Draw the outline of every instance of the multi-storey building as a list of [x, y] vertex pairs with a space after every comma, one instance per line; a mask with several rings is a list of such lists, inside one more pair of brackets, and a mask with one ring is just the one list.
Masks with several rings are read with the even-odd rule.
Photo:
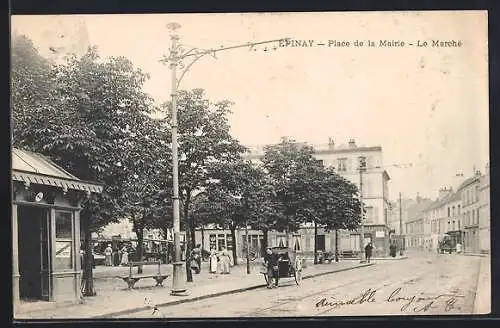
[[424, 201], [432, 201], [429, 199], [420, 197], [417, 192], [417, 195], [415, 199], [411, 198], [402, 198], [399, 200], [391, 202], [389, 213], [389, 226], [391, 230], [391, 239], [396, 242], [399, 246], [404, 248], [407, 243], [405, 242], [406, 228], [406, 224], [408, 221], [408, 209], [411, 207]]
[[427, 210], [433, 203], [432, 200], [424, 198], [417, 198], [417, 202], [407, 208], [407, 221], [405, 227], [405, 248], [410, 249], [425, 249], [426, 231], [425, 224], [429, 218]]
[[464, 252], [476, 253], [479, 252], [479, 227], [480, 205], [479, 199], [480, 193], [479, 189], [480, 187], [480, 181], [481, 175], [479, 171], [475, 171], [474, 176], [464, 181], [459, 187], [457, 191], [461, 196], [462, 220], [464, 233], [463, 234], [463, 240]]
[[[331, 138], [328, 145], [313, 146], [315, 151], [314, 156], [326, 166], [334, 167], [337, 173], [350, 181], [360, 188], [360, 177], [362, 177], [362, 190], [366, 213], [365, 218], [365, 245], [368, 241], [372, 241], [376, 249], [382, 254], [387, 253], [389, 244], [389, 233], [390, 229], [388, 223], [389, 207], [390, 203], [388, 199], [388, 182], [390, 178], [383, 165], [382, 150], [382, 146], [358, 146], [352, 138], [346, 146], [336, 146]], [[348, 243], [351, 249], [359, 249], [359, 232], [351, 232], [347, 240], [341, 241], [346, 248]], [[263, 147], [249, 147], [250, 151], [247, 155], [247, 158], [254, 161], [258, 161], [263, 155]], [[362, 158], [366, 164], [366, 169], [361, 175], [359, 169], [359, 163]]]
[[425, 209], [425, 218], [426, 218], [424, 227], [425, 241], [425, 249], [434, 250], [438, 248], [440, 239], [442, 238], [444, 234], [448, 234], [455, 239], [455, 243], [461, 242], [460, 235], [461, 224], [460, 219], [460, 194], [453, 192], [453, 188], [443, 188], [439, 190], [439, 196], [430, 206]]
[[485, 174], [480, 178], [479, 197], [479, 236], [478, 234], [479, 242], [479, 253], [490, 253], [490, 226], [491, 222], [490, 209], [490, 177], [489, 168], [487, 165]]

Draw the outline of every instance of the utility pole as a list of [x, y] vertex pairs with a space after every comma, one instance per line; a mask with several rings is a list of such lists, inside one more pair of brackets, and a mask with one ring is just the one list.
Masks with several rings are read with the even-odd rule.
[[[206, 55], [210, 55], [215, 58], [217, 52], [233, 49], [247, 47], [251, 50], [257, 50], [253, 47], [257, 45], [279, 42], [288, 38], [258, 42], [249, 42], [245, 44], [228, 47], [223, 47], [205, 50], [194, 48], [186, 51], [179, 43], [179, 36], [174, 32], [182, 26], [177, 23], [173, 22], [166, 25], [171, 32], [171, 46], [169, 56], [165, 56], [161, 61], [170, 63], [169, 67], [171, 70], [171, 107], [172, 121], [171, 120], [172, 143], [172, 163], [173, 185], [173, 194], [172, 198], [173, 206], [173, 223], [174, 239], [175, 259], [173, 263], [173, 277], [171, 295], [185, 295], [186, 287], [181, 282], [182, 280], [183, 262], [181, 262], [180, 233], [179, 187], [178, 156], [178, 143], [177, 138], [178, 134], [177, 117], [177, 93], [179, 85], [183, 77], [194, 63]], [[192, 57], [191, 62], [185, 66], [182, 62], [184, 58]], [[183, 70], [179, 78], [177, 78], [177, 68], [179, 65]], [[187, 238], [189, 226], [187, 223], [185, 229]], [[186, 237], [185, 242], [185, 246], [188, 250], [188, 240]], [[190, 254], [186, 254], [186, 259], [189, 255]], [[266, 47], [265, 51], [269, 50]]]
[[402, 257], [403, 253], [404, 241], [403, 233], [402, 214], [402, 199], [401, 192], [399, 192], [399, 208], [400, 234], [401, 245], [400, 248], [400, 254]]

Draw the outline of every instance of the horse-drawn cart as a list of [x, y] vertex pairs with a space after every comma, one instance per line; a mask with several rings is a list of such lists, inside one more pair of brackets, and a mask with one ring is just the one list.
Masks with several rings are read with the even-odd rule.
[[[271, 249], [273, 253], [277, 254], [278, 258], [278, 274], [279, 278], [294, 278], [297, 285], [299, 285], [302, 279], [302, 258], [293, 250], [289, 248], [285, 247], [272, 247]], [[264, 262], [261, 271], [267, 284], [268, 282], [269, 277], [268, 276], [267, 267]]]

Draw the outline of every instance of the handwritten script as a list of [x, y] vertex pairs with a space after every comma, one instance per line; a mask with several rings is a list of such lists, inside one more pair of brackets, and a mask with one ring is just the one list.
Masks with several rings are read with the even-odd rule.
[[[447, 312], [459, 308], [457, 304], [457, 299], [465, 296], [455, 293], [432, 295], [426, 295], [422, 293], [418, 294], [412, 294], [404, 295], [400, 286], [391, 292], [388, 296], [379, 298], [383, 302], [390, 303], [401, 304], [400, 308], [401, 312], [406, 312], [410, 311], [418, 313], [419, 312], [424, 312], [441, 307]], [[315, 304], [316, 308], [323, 308], [328, 307], [334, 309], [350, 305], [375, 303], [378, 302], [376, 297], [378, 289], [370, 289], [363, 291], [356, 297], [345, 299], [340, 299], [335, 297], [323, 298]]]

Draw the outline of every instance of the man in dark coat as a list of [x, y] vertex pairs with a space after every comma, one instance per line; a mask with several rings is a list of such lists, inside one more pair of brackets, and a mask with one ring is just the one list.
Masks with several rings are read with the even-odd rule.
[[372, 256], [372, 253], [373, 247], [371, 242], [370, 242], [366, 245], [365, 250], [365, 254], [367, 262], [370, 263], [370, 260]]
[[[279, 280], [278, 263], [278, 254], [274, 253], [271, 249], [271, 248], [266, 249], [266, 254], [264, 260], [266, 264], [267, 268], [267, 274], [268, 278], [267, 280], [268, 284], [267, 288], [271, 288], [279, 286], [278, 285]], [[273, 286], [272, 282], [272, 281], [274, 277], [275, 282]]]

